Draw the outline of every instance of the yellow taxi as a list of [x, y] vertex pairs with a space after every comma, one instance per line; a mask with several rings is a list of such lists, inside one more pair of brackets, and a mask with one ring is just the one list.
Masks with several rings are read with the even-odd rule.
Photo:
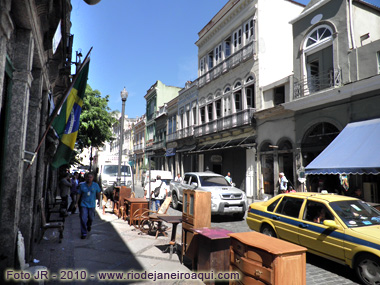
[[358, 277], [365, 284], [380, 284], [380, 212], [362, 200], [350, 197], [332, 194], [322, 191], [322, 193], [298, 192], [278, 195], [267, 201], [252, 203], [249, 208], [246, 222], [251, 229], [264, 234], [275, 237], [306, 247], [312, 253], [349, 266], [355, 270]]

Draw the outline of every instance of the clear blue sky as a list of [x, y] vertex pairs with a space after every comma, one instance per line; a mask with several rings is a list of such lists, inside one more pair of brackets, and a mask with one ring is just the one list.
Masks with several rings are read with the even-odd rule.
[[[103, 97], [110, 94], [109, 107], [113, 110], [121, 110], [120, 90], [125, 86], [129, 94], [126, 105], [126, 114], [131, 118], [143, 115], [145, 111], [145, 101], [144, 96], [146, 92], [157, 80], [161, 80], [164, 84], [183, 88], [186, 80], [193, 80], [197, 78], [197, 47], [195, 43], [198, 38], [198, 33], [229, 0], [102, 0], [96, 5], [88, 5], [82, 0], [72, 0], [72, 7], [71, 20], [72, 24], [71, 33], [74, 34], [73, 59], [75, 61], [75, 51], [81, 49], [84, 57], [92, 46], [90, 69], [88, 82], [93, 89], [98, 89]], [[370, 0], [369, 2], [380, 5], [380, 0]], [[300, 3], [307, 4], [310, 0], [299, 0]]]

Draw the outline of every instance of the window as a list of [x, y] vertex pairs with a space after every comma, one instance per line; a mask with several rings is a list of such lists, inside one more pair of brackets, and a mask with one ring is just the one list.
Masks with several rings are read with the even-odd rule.
[[221, 99], [218, 99], [220, 100], [215, 101], [216, 113], [216, 118], [220, 118], [221, 116]]
[[210, 52], [208, 55], [208, 70], [212, 69], [214, 65], [213, 66], [214, 62], [214, 56], [213, 52]]
[[196, 107], [193, 107], [192, 110], [192, 125], [196, 125], [197, 122], [196, 117]]
[[296, 218], [298, 218], [300, 210], [304, 200], [302, 199], [295, 198], [291, 197], [284, 197], [281, 202], [277, 209], [276, 213], [277, 213], [285, 215]]
[[220, 43], [215, 49], [215, 63], [218, 64], [222, 59], [222, 46]]
[[377, 56], [378, 70], [379, 75], [380, 73], [380, 51], [377, 52]]
[[242, 108], [241, 95], [241, 91], [236, 92], [234, 93], [235, 103], [235, 107], [236, 111], [240, 111]]
[[323, 26], [314, 30], [309, 36], [306, 42], [306, 48], [311, 47], [311, 46], [320, 44], [322, 42], [330, 40], [332, 37], [332, 32], [327, 26]]
[[201, 107], [200, 110], [201, 124], [205, 123], [205, 107]]
[[278, 198], [278, 199], [273, 202], [267, 207], [267, 211], [272, 212], [273, 212], [277, 205], [281, 199], [281, 197]]
[[333, 57], [333, 42], [332, 31], [330, 27], [326, 25], [321, 25], [314, 29], [306, 38], [304, 49], [305, 55], [305, 70], [307, 77], [307, 85], [309, 93], [311, 93], [331, 87], [335, 85], [335, 81]]
[[231, 91], [230, 87], [226, 87], [224, 91], [224, 93], [227, 93]]
[[212, 103], [211, 103], [207, 105], [208, 116], [208, 120], [210, 121], [213, 120], [213, 108]]
[[172, 134], [172, 130], [173, 126], [172, 117], [170, 117], [168, 121], [168, 133], [169, 135]]
[[254, 32], [254, 20], [252, 19], [245, 23], [244, 28], [245, 39], [245, 43], [248, 43], [252, 38], [253, 40]]
[[274, 89], [274, 105], [278, 105], [284, 103], [285, 103], [285, 87], [283, 86], [281, 86]]
[[318, 202], [310, 201], [311, 200], [307, 201], [307, 202], [303, 218], [304, 220], [316, 223], [323, 223], [324, 220], [334, 220], [334, 217], [324, 204]]
[[254, 86], [250, 86], [246, 88], [246, 96], [247, 104], [247, 108], [253, 108], [255, 107], [254, 94]]
[[241, 28], [239, 29], [233, 33], [233, 42], [234, 52], [240, 49], [241, 48], [242, 40], [242, 30]]
[[230, 56], [231, 54], [231, 37], [227, 38], [224, 42], [224, 58], [226, 58]]
[[205, 72], [205, 57], [204, 57], [200, 59], [200, 75], [203, 75]]

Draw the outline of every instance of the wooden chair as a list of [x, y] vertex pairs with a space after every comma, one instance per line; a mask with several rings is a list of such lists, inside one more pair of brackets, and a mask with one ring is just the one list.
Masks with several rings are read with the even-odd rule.
[[46, 219], [48, 222], [51, 221], [51, 214], [60, 214], [58, 215], [62, 218], [59, 221], [65, 222], [65, 216], [62, 212], [62, 200], [58, 199], [54, 199], [52, 194], [51, 191], [48, 190], [46, 194], [47, 196], [47, 205], [46, 209], [47, 211], [46, 215]]
[[58, 229], [59, 233], [59, 243], [61, 243], [63, 237], [64, 223], [65, 222], [59, 221], [53, 221], [47, 222], [45, 214], [45, 203], [44, 198], [41, 198], [40, 200], [41, 220], [41, 227], [42, 231], [41, 236], [39, 242], [41, 241], [43, 237], [46, 230], [49, 229]]
[[159, 215], [167, 215], [167, 212], [170, 207], [170, 202], [171, 204], [172, 197], [166, 197], [166, 198], [158, 210], [156, 211], [147, 210], [140, 215], [136, 213], [137, 211], [134, 213], [135, 219], [139, 222], [134, 224], [134, 225], [137, 229], [141, 230], [141, 232], [150, 234], [155, 233], [157, 239], [159, 233], [161, 233], [165, 236], [167, 237], [166, 230], [170, 229], [169, 228], [163, 225], [161, 220], [156, 216]]

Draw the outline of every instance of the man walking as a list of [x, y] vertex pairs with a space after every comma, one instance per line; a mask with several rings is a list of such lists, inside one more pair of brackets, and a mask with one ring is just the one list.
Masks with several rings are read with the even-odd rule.
[[81, 234], [81, 239], [86, 239], [87, 233], [91, 231], [92, 224], [95, 214], [96, 199], [100, 200], [100, 194], [101, 190], [99, 186], [96, 182], [93, 182], [94, 177], [93, 173], [89, 172], [85, 177], [85, 183], [81, 183], [78, 192], [77, 200], [80, 202], [80, 212]]
[[287, 189], [287, 185], [288, 181], [283, 172], [280, 172], [279, 175], [278, 185], [278, 189], [280, 194], [285, 193], [286, 193]]

